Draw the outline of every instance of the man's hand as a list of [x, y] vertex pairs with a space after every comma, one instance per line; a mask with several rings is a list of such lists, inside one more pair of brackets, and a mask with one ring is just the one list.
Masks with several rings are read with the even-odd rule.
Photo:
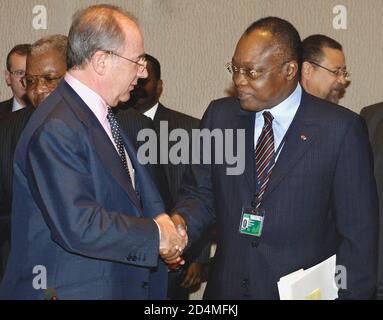
[[185, 232], [178, 226], [178, 232], [173, 222], [167, 214], [163, 213], [156, 217], [155, 220], [158, 224], [160, 228], [161, 238], [159, 251], [161, 256], [167, 264], [175, 264], [173, 263], [183, 264], [184, 262], [180, 256], [187, 244], [187, 237]]
[[196, 262], [192, 262], [187, 269], [185, 277], [182, 283], [181, 282], [181, 287], [187, 288], [199, 286], [200, 285], [202, 281], [202, 277], [203, 265], [200, 263]]
[[177, 213], [172, 214], [171, 217], [172, 220], [178, 231], [180, 235], [186, 239], [186, 244], [188, 240], [187, 232], [187, 228], [186, 223], [183, 218], [180, 214], [176, 212]]
[[[182, 238], [186, 246], [188, 242], [187, 229], [186, 224], [184, 220], [180, 214], [176, 213], [175, 213], [173, 214], [172, 214], [171, 218], [178, 232], [178, 233]], [[177, 269], [186, 262], [182, 258], [178, 258], [178, 255], [170, 253], [166, 255], [162, 255], [163, 260], [164, 259], [165, 263], [167, 263], [170, 269]]]

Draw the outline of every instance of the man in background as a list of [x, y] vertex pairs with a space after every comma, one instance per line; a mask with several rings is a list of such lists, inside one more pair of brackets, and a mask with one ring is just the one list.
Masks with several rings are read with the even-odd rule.
[[0, 281], [3, 275], [9, 251], [11, 237], [10, 230], [11, 230], [10, 221], [12, 197], [13, 162], [15, 149], [21, 133], [30, 117], [39, 104], [57, 87], [58, 82], [64, 75], [67, 69], [66, 65], [67, 37], [63, 35], [53, 35], [42, 38], [31, 45], [28, 51], [26, 62], [26, 71], [24, 75], [20, 80], [31, 104], [32, 105], [15, 112], [9, 113], [4, 119], [0, 120], [0, 144], [1, 148], [0, 159], [0, 244], [1, 251], [0, 260]]
[[344, 96], [346, 87], [350, 78], [350, 73], [347, 71], [345, 57], [341, 44], [329, 37], [321, 34], [316, 34], [308, 37], [302, 41], [303, 63], [301, 73], [301, 84], [306, 92], [319, 98], [338, 104], [339, 100]]
[[[199, 120], [183, 113], [165, 107], [159, 100], [163, 91], [163, 83], [161, 75], [161, 66], [159, 60], [146, 53], [148, 77], [144, 79], [139, 80], [136, 88], [132, 93], [132, 98], [127, 102], [127, 106], [133, 108], [153, 121], [154, 128], [157, 134], [158, 150], [164, 151], [163, 147], [160, 143], [161, 139], [161, 132], [160, 127], [161, 123], [168, 125], [168, 133], [175, 129], [183, 129], [187, 131], [189, 138], [192, 134], [192, 129], [198, 129], [199, 125]], [[199, 286], [202, 280], [204, 268], [209, 259], [210, 247], [211, 242], [208, 234], [204, 234], [197, 244], [192, 246], [187, 252], [184, 257], [186, 264], [178, 270], [171, 270], [169, 274], [168, 298], [172, 299], [187, 300], [190, 290]], [[170, 195], [167, 197], [171, 199], [170, 209], [172, 209], [178, 196], [184, 173], [189, 164], [173, 164], [170, 158], [168, 164], [160, 164], [166, 176], [166, 180], [163, 180], [160, 186], [160, 190], [170, 190]], [[123, 124], [125, 119], [129, 119], [129, 113], [120, 112], [118, 118]], [[169, 157], [169, 151], [176, 141], [170, 141], [168, 146], [167, 155]], [[124, 125], [122, 127], [128, 130], [128, 126]]]
[[11, 88], [13, 95], [11, 99], [4, 101], [0, 103], [0, 119], [9, 113], [19, 110], [26, 107], [27, 103], [25, 99], [25, 89], [22, 85], [20, 80], [25, 74], [26, 63], [26, 59], [28, 51], [30, 44], [21, 44], [16, 46], [8, 53], [6, 61], [6, 67], [5, 76], [6, 84]]
[[374, 156], [374, 169], [379, 201], [379, 226], [380, 230], [379, 234], [378, 271], [377, 294], [376, 298], [383, 301], [383, 225], [383, 102], [362, 108], [360, 115], [365, 119], [368, 128], [370, 141]]

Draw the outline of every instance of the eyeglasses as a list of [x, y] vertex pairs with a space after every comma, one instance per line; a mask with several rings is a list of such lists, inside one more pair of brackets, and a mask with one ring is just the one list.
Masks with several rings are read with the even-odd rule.
[[[237, 73], [243, 74], [248, 80], [255, 80], [268, 73], [274, 70], [275, 68], [265, 71], [258, 71], [254, 69], [242, 68], [235, 66], [232, 62], [228, 62], [225, 66], [229, 73], [233, 75]], [[288, 62], [287, 60], [280, 65], [282, 66]]]
[[25, 76], [25, 70], [16, 70], [14, 71], [9, 71], [9, 73], [13, 75], [13, 76], [17, 78], [21, 78]]
[[145, 68], [146, 70], [147, 64], [146, 57], [144, 56], [138, 57], [140, 58], [136, 61], [130, 59], [122, 56], [114, 52], [115, 51], [106, 50], [105, 53], [113, 55], [126, 60], [135, 64], [139, 67], [139, 72], [144, 72]]
[[24, 88], [31, 88], [36, 87], [39, 83], [43, 83], [45, 86], [50, 87], [57, 86], [57, 85], [59, 81], [63, 76], [42, 75], [30, 75], [26, 74], [25, 76], [21, 78], [21, 82]]
[[342, 69], [340, 68], [336, 70], [332, 70], [325, 67], [313, 61], [308, 61], [308, 62], [321, 68], [326, 70], [331, 73], [337, 77], [341, 77], [342, 76], [346, 79], [344, 80], [349, 80], [351, 76], [351, 72], [347, 71], [348, 70]]

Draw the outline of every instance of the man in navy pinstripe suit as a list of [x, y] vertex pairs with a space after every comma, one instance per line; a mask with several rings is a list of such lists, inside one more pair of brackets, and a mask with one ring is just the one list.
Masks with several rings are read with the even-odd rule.
[[[186, 222], [190, 239], [195, 239], [206, 226], [216, 220], [218, 238], [215, 258], [206, 289], [205, 298], [216, 299], [279, 299], [277, 283], [281, 277], [301, 268], [307, 269], [336, 253], [337, 264], [346, 267], [347, 279], [338, 292], [341, 299], [368, 299], [373, 297], [376, 283], [378, 216], [378, 202], [371, 155], [366, 126], [359, 116], [344, 108], [312, 96], [303, 91], [298, 82], [301, 60], [301, 41], [297, 30], [287, 21], [273, 17], [257, 20], [247, 29], [238, 42], [232, 61], [227, 65], [238, 93], [238, 97], [220, 99], [212, 102], [203, 117], [201, 127], [209, 129], [245, 129], [246, 135], [245, 172], [240, 175], [226, 175], [227, 164], [207, 164], [193, 165], [186, 177], [173, 217], [177, 224]], [[271, 155], [265, 175], [259, 175], [255, 161], [264, 152]], [[268, 132], [274, 149], [256, 149], [263, 132]], [[249, 228], [243, 223], [249, 216], [256, 226], [262, 225], [262, 230]], [[211, 149], [213, 160], [215, 147], [212, 142]]]

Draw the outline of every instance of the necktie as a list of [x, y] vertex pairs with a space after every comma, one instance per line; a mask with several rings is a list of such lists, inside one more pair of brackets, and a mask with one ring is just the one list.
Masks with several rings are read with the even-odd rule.
[[111, 127], [112, 135], [114, 141], [117, 147], [118, 153], [121, 159], [123, 165], [127, 173], [128, 173], [129, 181], [132, 185], [133, 186], [131, 177], [125, 153], [124, 145], [120, 130], [120, 128], [116, 118], [113, 112], [111, 107], [108, 107], [108, 109], [107, 118], [109, 122]]
[[273, 166], [270, 163], [273, 157], [275, 152], [274, 147], [274, 138], [272, 126], [273, 117], [270, 112], [263, 112], [264, 121], [264, 125], [260, 136], [257, 142], [255, 154], [256, 162], [257, 182], [258, 186], [257, 191], [256, 207], [259, 207], [264, 193], [265, 193], [268, 182], [270, 178]]

